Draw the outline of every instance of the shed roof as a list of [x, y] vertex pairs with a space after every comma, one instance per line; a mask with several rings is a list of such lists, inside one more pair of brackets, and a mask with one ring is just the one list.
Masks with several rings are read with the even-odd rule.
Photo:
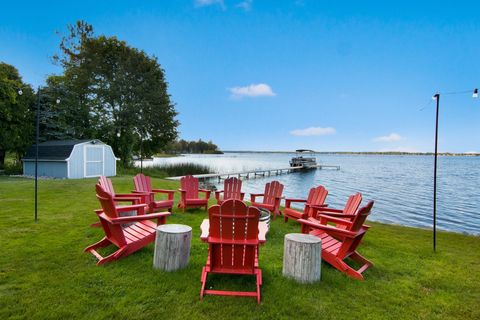
[[[87, 142], [93, 141], [101, 143], [101, 141], [93, 139], [88, 139], [84, 140], [55, 140], [43, 142], [38, 145], [38, 160], [66, 160], [70, 155], [75, 145]], [[23, 160], [34, 160], [36, 152], [36, 145], [32, 145], [28, 150]]]

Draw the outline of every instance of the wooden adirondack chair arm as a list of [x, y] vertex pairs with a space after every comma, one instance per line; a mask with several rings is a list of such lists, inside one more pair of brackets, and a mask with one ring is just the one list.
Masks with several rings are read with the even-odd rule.
[[157, 219], [169, 216], [172, 213], [168, 212], [161, 212], [157, 213], [151, 214], [146, 214], [134, 216], [130, 216], [115, 218], [109, 218], [110, 222], [114, 224], [123, 224], [121, 223], [140, 221]]
[[174, 190], [160, 189], [152, 189], [152, 194], [159, 193], [166, 194], [168, 199], [169, 200], [173, 200], [174, 196]]
[[339, 213], [344, 212], [341, 210], [329, 208], [327, 208], [328, 206], [328, 204], [323, 204], [321, 205], [311, 205], [310, 207], [316, 210], [320, 211], [324, 211], [339, 212]]
[[142, 197], [141, 196], [135, 197], [136, 196], [132, 196], [126, 197], [128, 196], [120, 197], [114, 196], [113, 199], [116, 202], [132, 202], [130, 203], [140, 202], [142, 201]]
[[116, 207], [117, 211], [118, 212], [119, 212], [138, 211], [142, 209], [145, 210], [148, 208], [148, 205], [144, 204], [138, 204], [134, 205], [122, 206]]
[[131, 190], [133, 191], [131, 192], [142, 196], [147, 196], [153, 194], [154, 194], [154, 192], [144, 191]]
[[257, 193], [259, 194], [252, 193], [254, 194], [250, 194], [250, 200], [251, 202], [255, 202], [255, 198], [258, 197], [264, 196], [264, 193]]
[[305, 199], [298, 199], [290, 198], [286, 198], [285, 201], [285, 206], [286, 208], [290, 208], [292, 202], [296, 202], [305, 203], [308, 201]]
[[350, 219], [355, 217], [355, 215], [349, 214], [342, 214], [334, 213], [323, 211], [317, 211], [318, 214], [323, 215], [324, 215], [336, 218], [346, 218]]
[[205, 193], [205, 199], [209, 199], [210, 198], [211, 190], [201, 189], [200, 189], [197, 191]]
[[352, 238], [358, 235], [358, 233], [353, 232], [343, 229], [339, 229], [333, 226], [326, 225], [320, 224], [321, 223], [310, 221], [312, 220], [298, 219], [300, 220], [296, 220], [303, 225], [305, 225], [315, 229], [319, 229], [324, 231], [332, 235], [335, 235], [348, 237]]
[[318, 215], [316, 220], [320, 220], [320, 223], [324, 223], [333, 222], [331, 223], [341, 224], [346, 226], [350, 226], [352, 223], [351, 221], [347, 221], [347, 220], [330, 216], [321, 214], [319, 215]]
[[179, 187], [178, 191], [182, 193], [186, 193], [186, 190], [180, 189]]
[[160, 189], [152, 189], [152, 192], [157, 193], [163, 193], [170, 194], [174, 194], [175, 191], [174, 190]]
[[308, 201], [305, 199], [299, 199], [289, 198], [285, 198], [285, 201], [288, 202], [300, 202], [305, 203]]
[[217, 201], [220, 200], [220, 194], [224, 192], [224, 190], [218, 190], [214, 192], [215, 197]]
[[128, 194], [117, 194], [119, 193], [115, 194], [115, 197], [123, 198], [127, 198], [131, 197], [140, 198], [141, 196], [142, 195]]

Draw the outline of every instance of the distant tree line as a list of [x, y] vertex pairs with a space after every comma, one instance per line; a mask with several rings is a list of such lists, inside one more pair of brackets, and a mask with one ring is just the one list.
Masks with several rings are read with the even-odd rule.
[[182, 139], [176, 141], [172, 143], [168, 146], [168, 152], [173, 153], [185, 153], [208, 154], [222, 154], [223, 152], [219, 150], [217, 145], [216, 145], [211, 141], [205, 142], [200, 139], [197, 141], [187, 141]]

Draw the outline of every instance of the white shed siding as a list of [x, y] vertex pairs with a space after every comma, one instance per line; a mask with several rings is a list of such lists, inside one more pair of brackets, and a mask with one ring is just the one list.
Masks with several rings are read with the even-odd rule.
[[117, 160], [114, 154], [112, 149], [110, 145], [105, 145], [105, 163], [104, 161], [105, 168], [104, 175], [107, 176], [115, 176], [116, 174], [116, 162]]
[[70, 156], [68, 160], [69, 162], [69, 178], [74, 179], [84, 178], [84, 149], [82, 144], [77, 144], [79, 145], [75, 145]]
[[[66, 161], [38, 161], [38, 176], [41, 177], [67, 178], [68, 178], [68, 174], [67, 163]], [[24, 161], [23, 163], [24, 175], [33, 176], [35, 175], [35, 161]]]

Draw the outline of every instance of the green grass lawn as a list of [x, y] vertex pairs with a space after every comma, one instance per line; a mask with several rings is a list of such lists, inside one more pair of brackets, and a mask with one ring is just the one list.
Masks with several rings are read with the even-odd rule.
[[[291, 221], [286, 225], [281, 218], [273, 222], [266, 244], [260, 248], [260, 265], [263, 271], [262, 302], [259, 306], [253, 298], [207, 296], [202, 302], [199, 298], [201, 268], [207, 259], [207, 245], [199, 241], [199, 224], [207, 216], [204, 210], [193, 210], [185, 213], [175, 210], [167, 223], [179, 223], [192, 226], [193, 232], [190, 262], [186, 269], [171, 274], [152, 269], [153, 244], [121, 260], [97, 268], [93, 255], [82, 252], [85, 247], [101, 239], [103, 230], [89, 227], [97, 218], [92, 210], [99, 206], [94, 193], [95, 179], [77, 180], [44, 180], [39, 182], [39, 222], [33, 222], [33, 180], [0, 177], [0, 319], [69, 319], [74, 318], [97, 319], [186, 319], [271, 319], [294, 318], [317, 319], [398, 319], [402, 318], [427, 319], [480, 319], [480, 238], [445, 232], [438, 233], [438, 252], [434, 254], [431, 248], [431, 232], [424, 230], [373, 223], [359, 251], [376, 265], [364, 273], [366, 281], [362, 282], [348, 278], [323, 262], [321, 282], [311, 285], [301, 285], [282, 277], [283, 238], [286, 233], [299, 232], [299, 224]], [[249, 277], [216, 276], [211, 278], [210, 286], [249, 290], [254, 287], [254, 279]], [[112, 179], [117, 192], [130, 192], [133, 184], [131, 177], [125, 176]], [[178, 183], [155, 179], [154, 187], [177, 189]]]

